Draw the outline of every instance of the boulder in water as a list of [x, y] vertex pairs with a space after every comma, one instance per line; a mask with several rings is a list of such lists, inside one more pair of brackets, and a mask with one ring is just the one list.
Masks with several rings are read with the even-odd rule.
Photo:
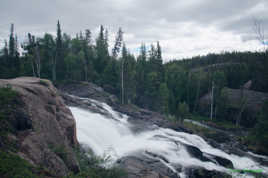
[[149, 158], [143, 155], [136, 155], [134, 156], [128, 156], [124, 157], [117, 161], [119, 165], [119, 167], [125, 169], [128, 175], [128, 178], [178, 178], [180, 177], [163, 163], [160, 160], [154, 159]]
[[187, 178], [232, 178], [232, 176], [225, 173], [214, 170], [207, 170], [203, 168], [195, 167], [191, 167], [193, 168], [187, 168], [186, 171]]

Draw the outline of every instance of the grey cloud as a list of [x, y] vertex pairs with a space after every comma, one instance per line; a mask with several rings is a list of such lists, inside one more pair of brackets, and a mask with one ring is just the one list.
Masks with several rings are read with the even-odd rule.
[[[216, 28], [220, 31], [230, 31], [237, 35], [240, 35], [242, 40], [250, 40], [251, 26], [251, 21], [252, 17], [262, 17], [264, 21], [263, 26], [268, 30], [268, 15], [261, 10], [248, 13], [257, 6], [262, 4], [264, 8], [268, 9], [268, 2], [265, 0], [216, 0], [158, 0], [1, 0], [0, 5], [0, 17], [1, 21], [0, 30], [0, 35], [2, 38], [7, 36], [10, 23], [14, 23], [18, 33], [22, 35], [27, 32], [34, 32], [38, 33], [43, 31], [50, 32], [56, 30], [56, 23], [58, 19], [61, 21], [63, 31], [72, 34], [88, 28], [94, 30], [101, 24], [107, 26], [112, 33], [116, 32], [118, 27], [122, 27], [125, 32], [135, 36], [128, 43], [135, 44], [145, 42], [153, 42], [159, 40], [167, 40], [180, 37], [197, 38], [199, 32], [195, 30], [195, 27], [207, 27], [212, 26]], [[183, 29], [183, 23], [191, 23], [190, 29]]]

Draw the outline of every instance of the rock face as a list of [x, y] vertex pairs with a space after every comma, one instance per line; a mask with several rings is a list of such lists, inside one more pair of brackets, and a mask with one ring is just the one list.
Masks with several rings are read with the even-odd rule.
[[52, 85], [50, 81], [35, 78], [25, 77], [8, 80], [0, 80], [0, 87], [10, 87], [19, 94], [19, 98], [24, 104], [20, 110], [22, 110], [24, 114], [17, 118], [18, 129], [17, 134], [9, 136], [18, 142], [18, 154], [23, 158], [27, 160], [34, 165], [44, 167], [55, 176], [61, 177], [67, 175], [69, 171], [79, 172], [79, 166], [74, 153], [73, 149], [78, 143], [76, 136], [76, 126], [74, 118], [62, 99], [58, 94], [57, 89]]
[[110, 105], [113, 104], [119, 104], [119, 102], [115, 96], [110, 94], [106, 92], [100, 87], [92, 83], [86, 82], [72, 82], [68, 83], [60, 84], [56, 87], [59, 89], [63, 92], [66, 93], [80, 97], [85, 98], [89, 98], [94, 99], [99, 101], [104, 102]]
[[[246, 109], [247, 109], [255, 113], [256, 113], [261, 110], [263, 104], [267, 99], [268, 101], [268, 94], [251, 90], [245, 89], [236, 89], [224, 88], [223, 91], [226, 96], [229, 106], [230, 107], [234, 109], [240, 109], [242, 100], [246, 102]], [[208, 93], [200, 99], [200, 104], [202, 108], [202, 105], [210, 105], [211, 97], [211, 95], [212, 94]]]
[[187, 174], [188, 178], [231, 178], [232, 176], [221, 172], [215, 171], [211, 171], [201, 168], [191, 168], [187, 169]]
[[122, 158], [118, 161], [119, 166], [127, 171], [128, 175], [128, 178], [179, 178], [179, 176], [161, 162], [161, 161], [148, 158], [145, 157], [141, 155], [137, 155], [135, 156], [129, 156]]
[[100, 87], [94, 84], [86, 82], [82, 83], [83, 82], [77, 82], [73, 83], [70, 83], [58, 85], [57, 88], [61, 91], [61, 95], [67, 104], [71, 106], [77, 106], [92, 110], [93, 111], [98, 112], [96, 108], [92, 107], [91, 103], [82, 103], [79, 99], [69, 96], [70, 95], [77, 96], [83, 98], [88, 98], [107, 103], [109, 105], [113, 107], [113, 109], [121, 113], [128, 115], [131, 122], [146, 122], [150, 125], [154, 124], [166, 128], [171, 128], [178, 131], [183, 131], [188, 133], [192, 133], [191, 131], [184, 128], [179, 125], [176, 125], [167, 120], [164, 116], [158, 113], [132, 105], [126, 105], [122, 106], [118, 100], [117, 97], [106, 92]]
[[[250, 127], [254, 126], [254, 123], [256, 123], [256, 117], [261, 110], [263, 106], [264, 102], [268, 100], [268, 93], [259, 92], [247, 89], [250, 85], [250, 81], [244, 85], [242, 89], [223, 88], [221, 92], [224, 94], [226, 101], [227, 107], [227, 111], [229, 115], [229, 120], [233, 121], [234, 123], [237, 118], [238, 118], [239, 114], [242, 114], [240, 124], [246, 127]], [[211, 93], [207, 93], [207, 94], [200, 98], [199, 105], [200, 111], [205, 112], [203, 113], [209, 114], [209, 111], [211, 99]], [[242, 109], [243, 107], [243, 111], [244, 112], [240, 113]]]

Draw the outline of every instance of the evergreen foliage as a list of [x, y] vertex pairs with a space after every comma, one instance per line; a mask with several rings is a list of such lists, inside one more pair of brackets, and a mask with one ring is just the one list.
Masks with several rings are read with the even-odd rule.
[[[109, 47], [108, 30], [101, 24], [100, 30], [95, 42], [89, 29], [79, 32], [74, 38], [62, 32], [61, 23], [57, 21], [56, 37], [47, 33], [42, 37], [37, 38], [31, 34], [28, 35], [28, 41], [22, 44], [23, 50], [23, 54], [19, 56], [19, 46], [13, 25], [11, 25], [9, 40], [5, 44], [0, 54], [0, 78], [11, 78], [21, 76], [34, 76], [49, 79], [55, 82], [64, 80], [87, 81], [95, 83], [101, 86], [106, 90], [118, 96], [124, 104], [136, 104], [143, 107], [166, 114], [176, 115], [181, 102], [187, 104], [190, 113], [205, 115], [206, 113], [200, 109], [199, 101], [201, 97], [210, 92], [212, 87], [212, 83], [214, 83], [214, 95], [213, 117], [220, 120], [225, 120], [229, 113], [228, 108], [228, 102], [222, 91], [226, 87], [236, 89], [240, 89], [247, 81], [252, 80], [252, 85], [251, 89], [263, 92], [268, 92], [268, 74], [267, 70], [268, 66], [267, 51], [263, 52], [227, 52], [220, 54], [209, 54], [205, 56], [199, 56], [170, 62], [163, 64], [162, 50], [159, 42], [150, 46], [150, 49], [146, 49], [146, 45], [142, 44], [140, 48], [140, 54], [136, 57], [129, 52], [126, 45], [123, 40], [123, 30], [119, 28], [110, 56]], [[235, 114], [231, 117], [238, 117]], [[245, 111], [242, 115], [246, 115]]]

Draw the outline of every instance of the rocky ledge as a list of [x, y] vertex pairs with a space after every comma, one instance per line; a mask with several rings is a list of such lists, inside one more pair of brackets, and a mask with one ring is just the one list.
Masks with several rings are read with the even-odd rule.
[[[70, 171], [75, 172], [79, 171], [79, 166], [72, 148], [79, 144], [76, 137], [76, 124], [71, 112], [65, 104], [62, 98], [58, 94], [57, 90], [50, 81], [36, 78], [24, 77], [8, 80], [0, 80], [0, 88], [9, 88], [17, 93], [20, 104], [17, 108], [12, 111], [12, 115], [9, 115], [8, 118], [15, 130], [7, 134], [10, 142], [16, 144], [16, 151], [13, 152], [37, 167], [42, 167], [49, 171], [53, 177], [62, 177], [67, 175]], [[1, 143], [4, 140], [0, 140], [0, 149], [5, 149], [5, 144]]]

